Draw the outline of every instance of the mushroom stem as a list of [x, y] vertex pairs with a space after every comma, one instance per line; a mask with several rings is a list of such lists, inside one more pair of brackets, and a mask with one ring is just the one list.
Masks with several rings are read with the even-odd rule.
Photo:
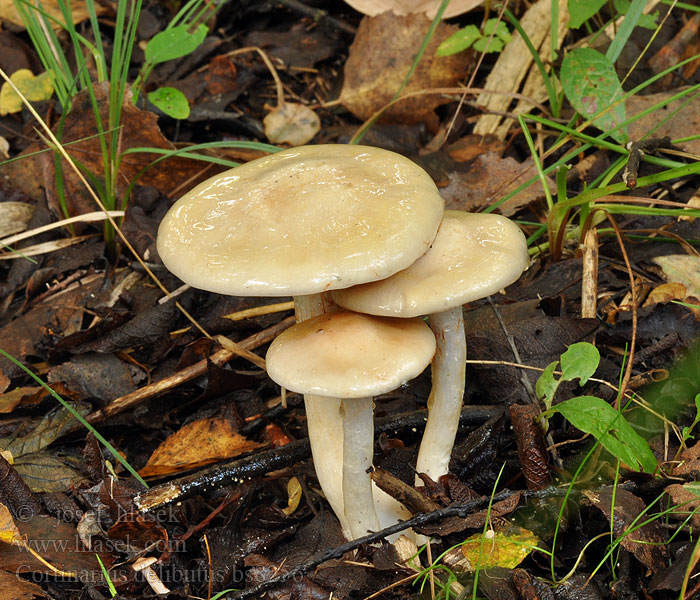
[[[340, 400], [306, 394], [304, 398], [308, 432], [314, 467], [318, 481], [328, 502], [339, 520], [344, 534], [349, 537], [350, 528], [345, 518], [342, 485], [343, 444], [342, 427], [343, 421], [340, 412]], [[328, 293], [294, 296], [296, 318], [298, 322], [336, 310], [337, 306]]]
[[373, 404], [372, 397], [364, 398], [342, 399], [340, 404], [343, 421], [343, 446], [342, 485], [345, 516], [353, 539], [366, 535], [369, 531], [378, 531], [380, 527], [374, 504], [370, 474], [373, 457], [374, 429], [373, 420]]
[[[432, 387], [428, 403], [428, 418], [419, 450], [416, 467], [417, 472], [425, 473], [435, 480], [448, 472], [450, 458], [458, 427], [465, 386], [466, 354], [466, 344], [462, 306], [430, 315], [429, 324], [435, 334], [437, 344], [436, 351], [431, 367]], [[416, 483], [421, 483], [417, 476]]]

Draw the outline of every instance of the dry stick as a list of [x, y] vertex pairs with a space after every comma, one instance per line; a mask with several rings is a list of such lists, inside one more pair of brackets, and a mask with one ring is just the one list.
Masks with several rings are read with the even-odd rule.
[[598, 236], [596, 228], [591, 228], [586, 233], [583, 246], [582, 271], [582, 281], [581, 318], [595, 318], [597, 310], [598, 255]]
[[[87, 422], [94, 423], [106, 419], [144, 401], [157, 396], [206, 373], [209, 362], [221, 366], [236, 356], [238, 353], [225, 348], [216, 352], [208, 358], [201, 360], [170, 376], [127, 394], [116, 399], [103, 408], [89, 414], [86, 418]], [[270, 341], [295, 322], [294, 317], [288, 317], [280, 322], [241, 341], [237, 344], [247, 352]]]

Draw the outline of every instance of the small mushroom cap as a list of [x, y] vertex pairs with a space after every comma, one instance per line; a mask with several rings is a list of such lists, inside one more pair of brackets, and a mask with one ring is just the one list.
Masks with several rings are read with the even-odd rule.
[[132, 569], [136, 571], [140, 571], [156, 563], [157, 559], [154, 557], [138, 557], [132, 565]]
[[436, 234], [444, 209], [444, 203], [431, 177], [417, 165], [403, 156], [379, 148], [350, 145], [318, 145], [292, 148], [250, 162], [205, 181], [176, 202], [161, 222], [157, 240], [158, 251], [167, 268], [185, 282], [202, 289], [230, 295], [278, 296], [312, 294], [387, 277], [408, 266], [426, 251]]
[[375, 315], [409, 317], [440, 312], [489, 295], [516, 281], [529, 262], [525, 237], [517, 225], [508, 219], [499, 215], [453, 211], [445, 211], [441, 225], [430, 249], [411, 266], [386, 279], [336, 291], [332, 295], [336, 303], [344, 308]]
[[436, 345], [435, 337], [429, 327], [420, 319], [395, 319], [361, 314], [348, 311], [338, 311], [306, 320], [291, 327], [273, 341], [266, 356], [268, 375], [281, 386], [299, 393], [338, 398], [360, 398], [373, 396], [391, 391], [420, 374], [432, 360]]

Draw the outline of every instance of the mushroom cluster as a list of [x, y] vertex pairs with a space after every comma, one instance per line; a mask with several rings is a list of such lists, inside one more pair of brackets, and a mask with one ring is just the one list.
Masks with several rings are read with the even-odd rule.
[[[501, 216], [445, 212], [442, 199], [430, 176], [411, 161], [395, 153], [372, 147], [341, 145], [317, 145], [289, 149], [253, 161], [205, 181], [175, 203], [160, 224], [157, 249], [166, 267], [183, 280], [198, 288], [231, 295], [294, 296], [297, 324], [279, 336], [271, 345], [266, 358], [269, 376], [283, 387], [304, 395], [309, 435], [317, 478], [347, 537], [355, 538], [396, 521], [403, 507], [372, 485], [369, 475], [373, 451], [372, 397], [392, 390], [419, 374], [433, 360], [433, 389], [429, 402], [429, 416], [416, 469], [435, 478], [446, 473], [462, 402], [466, 353], [461, 304], [492, 293], [513, 282], [528, 263], [524, 237], [516, 225]], [[428, 314], [435, 334], [417, 317]]]

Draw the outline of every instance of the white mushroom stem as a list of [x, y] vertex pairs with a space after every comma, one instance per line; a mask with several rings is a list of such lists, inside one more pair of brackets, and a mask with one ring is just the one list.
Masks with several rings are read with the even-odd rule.
[[[342, 485], [343, 445], [343, 421], [340, 412], [340, 400], [306, 394], [304, 398], [308, 432], [314, 467], [318, 481], [328, 502], [339, 520], [345, 536], [350, 538], [350, 528], [345, 518]], [[333, 311], [338, 308], [329, 294], [294, 296], [296, 318], [298, 322]]]
[[372, 465], [374, 440], [373, 409], [373, 398], [354, 398], [352, 399], [342, 399], [340, 403], [343, 422], [343, 448], [342, 481], [344, 512], [353, 540], [380, 529], [379, 521], [374, 506], [370, 473]]
[[[458, 427], [465, 386], [466, 354], [466, 343], [462, 307], [458, 306], [443, 312], [432, 314], [429, 319], [429, 323], [436, 337], [437, 346], [431, 369], [432, 387], [428, 403], [428, 418], [419, 450], [416, 467], [417, 472], [425, 473], [435, 480], [448, 472], [449, 463]], [[421, 484], [420, 478], [416, 477], [416, 483]]]

